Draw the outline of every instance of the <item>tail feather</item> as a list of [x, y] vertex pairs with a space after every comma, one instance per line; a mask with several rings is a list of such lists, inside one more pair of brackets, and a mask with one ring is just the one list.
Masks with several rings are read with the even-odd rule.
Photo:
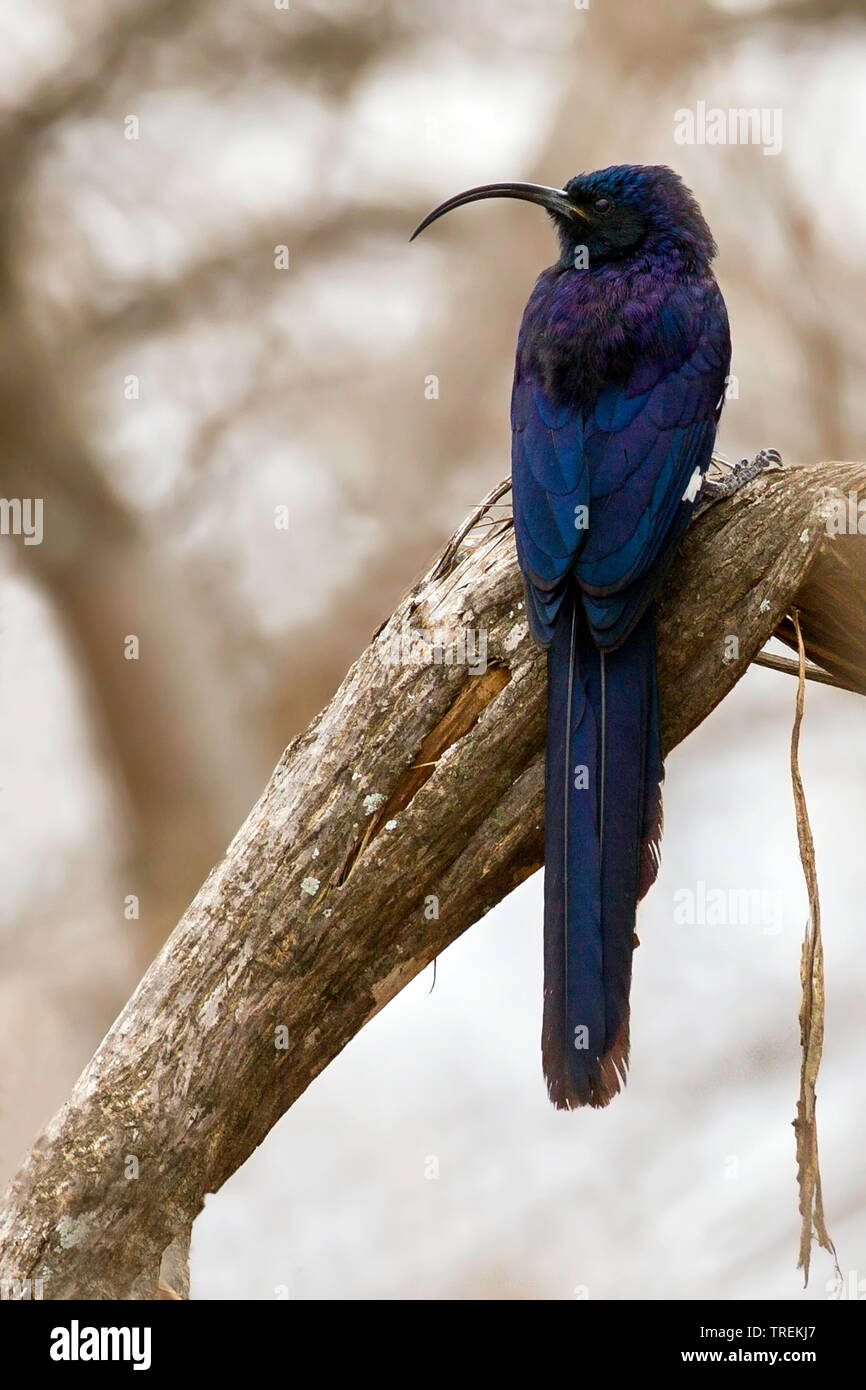
[[622, 646], [602, 654], [595, 642], [575, 587], [565, 596], [548, 657], [548, 708], [545, 871], [545, 993], [542, 1049], [550, 1099], [560, 1108], [606, 1105], [625, 1081], [629, 1043], [629, 997], [636, 903], [654, 878], [658, 863], [661, 770], [653, 613], [643, 616]]

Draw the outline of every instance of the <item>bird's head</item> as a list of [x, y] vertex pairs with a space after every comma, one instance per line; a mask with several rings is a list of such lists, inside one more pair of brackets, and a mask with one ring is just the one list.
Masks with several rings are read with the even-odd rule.
[[665, 166], [621, 165], [574, 177], [561, 189], [523, 183], [498, 183], [473, 188], [453, 197], [432, 211], [413, 233], [413, 238], [444, 213], [470, 202], [493, 197], [508, 197], [532, 202], [546, 209], [554, 222], [560, 242], [561, 267], [588, 268], [645, 253], [674, 253], [693, 265], [707, 264], [716, 253], [715, 243], [694, 196], [674, 171]]

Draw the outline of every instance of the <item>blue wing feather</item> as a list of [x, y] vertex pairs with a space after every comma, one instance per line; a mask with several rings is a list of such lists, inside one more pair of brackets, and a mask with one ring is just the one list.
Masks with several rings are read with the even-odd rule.
[[[592, 404], [560, 402], [538, 381], [517, 372], [512, 400], [514, 517], [519, 558], [530, 595], [530, 616], [537, 639], [549, 644], [561, 587], [572, 572], [584, 592], [586, 610], [597, 639], [606, 646], [622, 641], [659, 588], [658, 558], [673, 551], [668, 542], [672, 529], [678, 537], [687, 523], [694, 502], [682, 499], [695, 473], [703, 475], [709, 465], [728, 358], [727, 320], [717, 290], [697, 312], [693, 297], [674, 295], [659, 317], [659, 332], [647, 354], [638, 358], [621, 380], [607, 383]], [[581, 525], [577, 509], [588, 508], [588, 528]], [[638, 593], [625, 594], [631, 585], [640, 585]]]

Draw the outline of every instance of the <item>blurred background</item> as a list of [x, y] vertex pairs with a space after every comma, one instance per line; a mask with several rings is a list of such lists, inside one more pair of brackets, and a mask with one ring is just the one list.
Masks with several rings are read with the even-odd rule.
[[[45, 499], [43, 544], [0, 535], [0, 1178], [6, 1182], [260, 791], [285, 742], [324, 704], [377, 625], [474, 503], [508, 471], [508, 394], [518, 320], [536, 273], [554, 257], [547, 220], [525, 204], [491, 203], [459, 212], [410, 247], [407, 235], [431, 205], [470, 184], [508, 177], [554, 183], [609, 162], [670, 162], [696, 192], [721, 248], [717, 271], [731, 312], [735, 378], [719, 441], [730, 458], [771, 444], [791, 462], [864, 457], [866, 204], [862, 178], [866, 4], [859, 0], [744, 3], [540, 0], [78, 0], [0, 1], [0, 497]], [[193, 1233], [194, 1298], [801, 1298], [792, 1121], [798, 1085], [799, 950], [806, 918], [787, 764], [795, 685], [787, 676], [755, 669], [668, 764], [663, 872], [639, 919], [630, 1086], [607, 1112], [561, 1115], [549, 1108], [540, 1072], [541, 875], [533, 877], [440, 958], [436, 988], [420, 977], [343, 1052], [204, 1211]], [[810, 686], [802, 751], [824, 906], [828, 1023], [818, 1107], [826, 1212], [850, 1296], [866, 1296], [864, 833], [866, 810], [866, 706], [856, 695]], [[782, 147], [677, 143], [677, 112], [699, 106], [780, 111]], [[748, 924], [682, 925], [675, 895], [702, 885], [764, 893], [773, 908]], [[832, 1261], [817, 1251], [807, 1298], [830, 1297]]]

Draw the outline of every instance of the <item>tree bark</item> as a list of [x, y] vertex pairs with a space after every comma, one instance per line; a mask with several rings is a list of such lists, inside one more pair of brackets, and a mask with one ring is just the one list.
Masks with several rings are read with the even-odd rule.
[[[487, 519], [449, 548], [379, 630], [325, 709], [285, 750], [263, 794], [146, 974], [73, 1090], [20, 1169], [0, 1209], [0, 1280], [41, 1279], [46, 1299], [155, 1297], [160, 1259], [174, 1241], [180, 1249], [204, 1200], [242, 1164], [289, 1106], [369, 1019], [456, 937], [542, 863], [545, 659], [528, 636], [511, 526]], [[659, 669], [664, 747], [669, 751], [705, 718], [737, 681], [792, 607], [801, 608], [808, 655], [866, 694], [866, 645], [861, 617], [866, 537], [827, 534], [828, 496], [866, 488], [866, 465], [830, 464], [765, 474], [733, 498], [707, 509], [690, 527], [659, 601]], [[428, 633], [445, 660], [405, 660], [411, 634]]]

